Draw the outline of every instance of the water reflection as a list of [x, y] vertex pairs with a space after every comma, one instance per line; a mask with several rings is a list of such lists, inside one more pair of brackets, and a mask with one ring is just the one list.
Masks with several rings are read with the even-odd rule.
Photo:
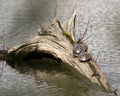
[[[16, 69], [19, 73], [29, 75], [33, 77], [34, 77], [36, 84], [37, 90], [39, 90], [41, 92], [45, 92], [44, 95], [45, 96], [78, 96], [82, 94], [82, 96], [86, 94], [87, 91], [88, 93], [89, 88], [81, 81], [75, 77], [68, 71], [62, 67], [62, 65], [55, 62], [53, 64], [53, 62], [51, 63], [45, 60], [44, 61], [38, 60], [33, 60], [29, 61], [29, 63], [17, 64], [16, 63], [13, 67], [13, 64], [11, 65], [10, 63], [10, 66], [12, 66], [12, 68]], [[27, 78], [26, 79], [27, 81]], [[47, 94], [49, 95], [46, 95]]]
[[[24, 65], [22, 64], [14, 64], [17, 66], [12, 66], [11, 64], [9, 65], [13, 67], [12, 68], [7, 65], [5, 68], [2, 78], [0, 80], [0, 94], [3, 94], [0, 96], [27, 96], [25, 95], [32, 96], [115, 96], [112, 94], [110, 94], [96, 91], [92, 90], [88, 92], [88, 87], [83, 83], [75, 77], [68, 72], [69, 71], [63, 70], [65, 69], [59, 66], [61, 65], [54, 66], [50, 65], [48, 66], [52, 66], [51, 68], [49, 67], [48, 70], [44, 70], [43, 66], [39, 65], [41, 64], [43, 64], [39, 62], [41, 61], [32, 61], [32, 63], [24, 63]], [[44, 65], [45, 67], [45, 62]], [[59, 72], [58, 70], [59, 68]]]

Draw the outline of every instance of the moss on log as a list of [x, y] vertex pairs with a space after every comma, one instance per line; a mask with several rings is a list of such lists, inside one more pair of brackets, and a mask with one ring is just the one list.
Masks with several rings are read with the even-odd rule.
[[[19, 45], [12, 47], [8, 49], [8, 61], [19, 61], [23, 60], [26, 56], [30, 56], [27, 54], [33, 53], [31, 52], [36, 52], [40, 54], [43, 54], [50, 55], [60, 61], [61, 63], [62, 64], [77, 76], [87, 84], [93, 88], [102, 90], [103, 91], [107, 92], [111, 92], [111, 89], [108, 83], [108, 82], [102, 72], [98, 65], [93, 61], [92, 60], [84, 62], [79, 62], [79, 60], [73, 56], [73, 42], [75, 42], [74, 31], [75, 33], [75, 19], [76, 13], [74, 12], [72, 16], [67, 20], [65, 22], [61, 23], [57, 20], [54, 20], [54, 21], [51, 25], [46, 28], [40, 28], [42, 29], [38, 32], [38, 36], [35, 37]], [[44, 56], [46, 55], [42, 55], [40, 56]]]

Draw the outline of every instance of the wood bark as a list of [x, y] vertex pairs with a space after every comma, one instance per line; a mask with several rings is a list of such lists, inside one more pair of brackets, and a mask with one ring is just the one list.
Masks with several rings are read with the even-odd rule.
[[[8, 61], [15, 60], [21, 61], [19, 60], [21, 60], [31, 52], [36, 52], [44, 54], [49, 54], [51, 55], [58, 60], [60, 60], [65, 67], [67, 68], [82, 80], [87, 84], [93, 88], [103, 90], [101, 91], [111, 92], [111, 89], [103, 73], [97, 64], [92, 60], [84, 62], [79, 62], [79, 60], [78, 59], [73, 57], [73, 42], [75, 42], [75, 36], [74, 38], [75, 29], [75, 22], [76, 12], [74, 12], [72, 16], [67, 20], [65, 22], [61, 23], [57, 20], [54, 20], [54, 21], [51, 25], [46, 28], [41, 28], [39, 32], [38, 36], [35, 37], [19, 45], [12, 47], [8, 49]], [[68, 33], [71, 37], [67, 36], [64, 33], [63, 35], [63, 31]], [[98, 76], [94, 76], [95, 72]]]

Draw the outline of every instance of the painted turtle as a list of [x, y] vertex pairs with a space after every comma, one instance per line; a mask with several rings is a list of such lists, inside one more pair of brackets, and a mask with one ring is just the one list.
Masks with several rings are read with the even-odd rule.
[[79, 54], [78, 60], [81, 62], [84, 62], [92, 60], [92, 58], [91, 54], [87, 52], [82, 52], [84, 53]]
[[76, 42], [75, 44], [74, 42], [73, 49], [73, 55], [74, 57], [78, 57], [79, 55], [80, 54], [87, 51], [88, 47], [86, 43], [80, 43]]

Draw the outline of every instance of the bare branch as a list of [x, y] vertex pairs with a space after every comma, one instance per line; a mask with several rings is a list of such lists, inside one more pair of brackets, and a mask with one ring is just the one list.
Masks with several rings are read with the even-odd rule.
[[61, 25], [60, 21], [56, 20], [58, 24], [58, 25], [62, 32], [64, 32], [64, 30]]
[[92, 35], [92, 25], [91, 27], [91, 31], [89, 36], [85, 39], [83, 39], [83, 42], [89, 39]]
[[1, 32], [3, 44], [2, 47], [3, 45], [3, 49], [7, 48], [6, 47], [5, 42], [5, 36], [4, 38], [5, 33], [4, 35], [5, 30], [5, 29], [2, 31]]
[[[5, 29], [2, 31], [1, 32], [3, 43], [3, 50], [7, 49], [6, 48], [5, 39], [5, 33], [4, 35], [5, 30]], [[1, 70], [0, 77], [2, 77], [4, 69], [4, 64], [5, 66], [4, 60], [2, 66]]]
[[83, 40], [83, 39], [87, 33], [89, 25], [90, 18], [89, 16], [88, 22], [86, 27], [85, 32], [84, 32], [82, 37], [81, 40]]
[[4, 60], [2, 66], [0, 76], [1, 78], [3, 75], [4, 68], [5, 64], [5, 62]]
[[55, 4], [56, 4], [55, 6], [54, 15], [54, 19], [56, 17], [58, 4], [57, 5], [57, 0], [54, 0]]
[[[79, 29], [80, 22], [78, 22], [78, 27], [77, 32], [78, 30], [79, 32], [79, 36], [81, 36], [77, 38], [77, 42], [78, 41], [80, 41], [78, 39], [81, 38], [82, 34], [81, 29]], [[80, 30], [81, 31], [79, 31], [79, 30]]]
[[[40, 27], [41, 25], [37, 19], [36, 15], [35, 14], [34, 12], [32, 15], [35, 20], [36, 24], [37, 23]], [[33, 3], [32, 4], [31, 0], [29, 0], [31, 7]]]
[[87, 38], [83, 40], [83, 42], [87, 40], [91, 37], [91, 33]]
[[100, 52], [99, 51], [95, 60], [97, 62], [100, 56]]

